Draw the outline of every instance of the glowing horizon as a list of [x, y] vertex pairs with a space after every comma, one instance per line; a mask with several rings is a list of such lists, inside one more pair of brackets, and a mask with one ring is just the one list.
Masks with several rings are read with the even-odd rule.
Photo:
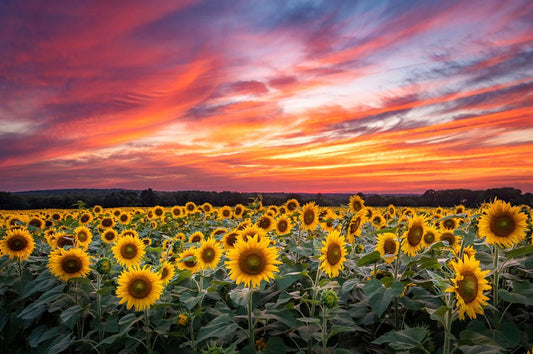
[[159, 1], [156, 7], [149, 2], [133, 1], [124, 6], [114, 2], [69, 2], [61, 4], [7, 1], [0, 5], [0, 192], [66, 188], [122, 188], [131, 189], [319, 193], [421, 193], [429, 189], [514, 187], [533, 193], [533, 25], [533, 1], [436, 1], [432, 2], [250, 1]]

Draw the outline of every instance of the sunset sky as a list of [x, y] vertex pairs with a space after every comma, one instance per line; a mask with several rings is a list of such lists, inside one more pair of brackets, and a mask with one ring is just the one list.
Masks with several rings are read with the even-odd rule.
[[266, 192], [421, 193], [428, 189], [513, 187], [533, 193], [533, 1], [249, 1], [1, 1], [0, 6], [0, 191], [72, 188], [108, 188]]

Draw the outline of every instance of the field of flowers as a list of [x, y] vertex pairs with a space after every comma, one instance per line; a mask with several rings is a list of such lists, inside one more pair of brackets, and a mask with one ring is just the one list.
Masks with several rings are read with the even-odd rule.
[[104, 209], [100, 206], [67, 210], [0, 211], [0, 353], [23, 353], [89, 352], [94, 353], [174, 353], [178, 352], [223, 353], [379, 353], [402, 352], [425, 353], [525, 353], [533, 346], [533, 246], [531, 242], [531, 208], [495, 200], [474, 211], [459, 205], [452, 209], [440, 208], [365, 207], [365, 201], [355, 194], [345, 206], [330, 208], [310, 203], [301, 206], [294, 198], [279, 206], [263, 206], [260, 197], [245, 205], [214, 207], [207, 203], [169, 207]]

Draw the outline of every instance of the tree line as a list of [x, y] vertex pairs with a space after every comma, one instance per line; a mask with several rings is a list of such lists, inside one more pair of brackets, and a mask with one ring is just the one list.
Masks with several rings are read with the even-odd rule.
[[[280, 205], [291, 199], [297, 199], [301, 204], [313, 201], [322, 206], [338, 206], [347, 204], [352, 194], [335, 194], [321, 193], [315, 194], [299, 193], [254, 193], [201, 191], [197, 190], [168, 192], [156, 191], [149, 188], [144, 190], [96, 189], [57, 190], [22, 192], [13, 193], [9, 192], [0, 192], [0, 210], [41, 209], [55, 208], [62, 209], [76, 208], [80, 206], [91, 207], [95, 205], [100, 205], [104, 207], [151, 207], [157, 205], [166, 206], [183, 205], [190, 200], [197, 204], [209, 203], [214, 206], [234, 205], [239, 204], [247, 205], [259, 196], [262, 198], [263, 205]], [[365, 204], [369, 206], [385, 206], [392, 204], [396, 206], [417, 207], [451, 207], [462, 204], [466, 207], [475, 208], [496, 198], [504, 200], [514, 205], [533, 205], [533, 193], [523, 193], [518, 189], [508, 187], [483, 190], [458, 189], [436, 190], [431, 189], [420, 195], [386, 195], [357, 193], [365, 200]]]

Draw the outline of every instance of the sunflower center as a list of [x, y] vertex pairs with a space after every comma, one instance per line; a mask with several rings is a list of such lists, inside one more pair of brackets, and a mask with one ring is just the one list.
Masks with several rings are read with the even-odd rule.
[[62, 248], [66, 246], [73, 246], [74, 244], [73, 240], [69, 237], [63, 236], [57, 240], [57, 246]]
[[291, 202], [287, 204], [287, 208], [291, 211], [295, 209], [296, 209], [296, 203], [292, 202]]
[[77, 237], [80, 242], [84, 242], [88, 239], [88, 235], [84, 232], [79, 232], [77, 236]]
[[157, 209], [156, 208], [155, 213], [157, 216], [161, 216], [163, 214], [163, 210], [159, 209]]
[[102, 226], [107, 227], [111, 227], [112, 225], [112, 220], [108, 218], [102, 220]]
[[285, 232], [287, 230], [288, 226], [286, 221], [284, 220], [280, 220], [277, 225], [279, 231], [281, 232]]
[[447, 241], [450, 247], [451, 246], [455, 244], [455, 237], [453, 233], [449, 232], [446, 232], [441, 235], [441, 240], [443, 241]]
[[215, 257], [215, 251], [211, 248], [206, 248], [202, 253], [202, 259], [204, 262], [209, 263], [213, 261]]
[[144, 278], [137, 278], [130, 282], [128, 289], [128, 291], [129, 295], [137, 299], [142, 299], [146, 297], [151, 293], [152, 287], [151, 282], [143, 277]]
[[138, 251], [136, 245], [132, 244], [125, 244], [121, 249], [121, 254], [123, 258], [128, 259], [132, 259], [137, 255]]
[[336, 265], [340, 260], [342, 256], [342, 254], [341, 247], [337, 244], [333, 244], [328, 247], [327, 254], [327, 259], [329, 264], [332, 265]]
[[71, 255], [72, 256], [67, 256], [62, 259], [61, 262], [61, 266], [63, 270], [67, 273], [71, 274], [79, 272], [82, 268], [82, 262], [78, 257]]
[[109, 240], [113, 240], [115, 236], [114, 233], [110, 232], [109, 232], [104, 235], [105, 239], [111, 241]]
[[408, 243], [412, 246], [417, 246], [421, 241], [423, 234], [423, 229], [421, 226], [417, 225], [411, 228], [408, 233], [407, 237]]
[[444, 229], [445, 228], [450, 230], [455, 228], [455, 221], [454, 223], [453, 219], [448, 219], [443, 222]]
[[27, 239], [22, 236], [20, 236], [16, 235], [8, 240], [7, 245], [10, 250], [15, 251], [19, 251], [23, 250], [27, 247], [28, 243]]
[[164, 267], [161, 274], [161, 279], [166, 279], [169, 274], [168, 269], [165, 267]]
[[259, 253], [248, 253], [240, 257], [239, 262], [239, 267], [242, 272], [246, 274], [252, 275], [259, 274], [263, 271], [266, 265], [263, 255]]
[[501, 237], [507, 237], [512, 234], [515, 229], [515, 223], [513, 218], [509, 215], [505, 214], [506, 215], [500, 215], [492, 219], [490, 225], [491, 230], [496, 236]]
[[394, 240], [390, 239], [386, 239], [384, 243], [383, 249], [385, 254], [395, 254], [396, 252], [396, 243]]
[[352, 203], [352, 206], [355, 211], [360, 211], [362, 207], [361, 203], [357, 201], [356, 201]]
[[432, 244], [435, 240], [435, 235], [433, 233], [429, 232], [425, 234], [424, 235], [424, 241], [428, 244]]
[[223, 216], [227, 218], [227, 216], [228, 218], [230, 214], [228, 210], [224, 210], [222, 213]]
[[304, 222], [307, 226], [308, 225], [312, 224], [315, 218], [315, 213], [311, 210], [306, 210], [304, 213]]
[[478, 282], [477, 278], [472, 272], [467, 272], [463, 275], [463, 279], [457, 282], [457, 291], [464, 301], [467, 304], [471, 302], [476, 299], [478, 291]]
[[270, 219], [266, 218], [261, 218], [261, 219], [258, 226], [263, 229], [265, 229], [265, 230], [269, 228], [271, 223]]
[[128, 216], [126, 215], [122, 215], [120, 219], [121, 219], [122, 222], [126, 222], [128, 218]]
[[233, 246], [236, 241], [236, 237], [237, 235], [236, 233], [233, 233], [229, 234], [226, 240], [226, 243], [231, 246]]
[[187, 267], [192, 268], [196, 266], [197, 262], [196, 260], [188, 260], [183, 262]]
[[195, 235], [191, 240], [192, 243], [199, 242], [201, 241], [201, 237], [199, 235]]

